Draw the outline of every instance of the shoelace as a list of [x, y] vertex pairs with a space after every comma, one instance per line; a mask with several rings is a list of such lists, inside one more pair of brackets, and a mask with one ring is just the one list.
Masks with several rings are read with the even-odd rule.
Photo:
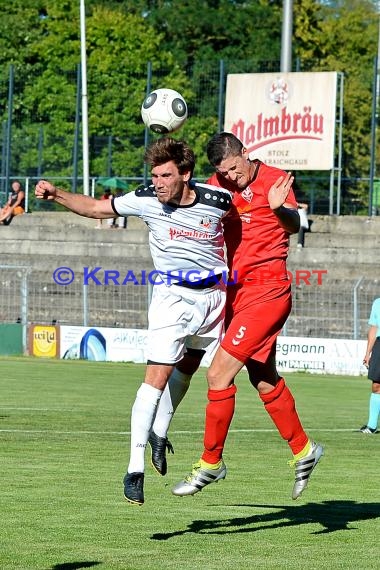
[[314, 451], [314, 447], [312, 446], [310, 449], [309, 453], [305, 456], [298, 459], [293, 458], [286, 463], [291, 467], [296, 467], [297, 462], [300, 461], [304, 460], [304, 459], [308, 458], [312, 451]]
[[308, 454], [307, 456], [297, 459], [294, 458], [288, 461], [287, 462], [288, 465], [293, 468], [297, 466], [295, 465], [299, 462], [304, 460], [309, 457]]
[[201, 468], [201, 466], [200, 462], [199, 462], [192, 465], [192, 472], [185, 477], [185, 482], [190, 482], [193, 476], [196, 476]]

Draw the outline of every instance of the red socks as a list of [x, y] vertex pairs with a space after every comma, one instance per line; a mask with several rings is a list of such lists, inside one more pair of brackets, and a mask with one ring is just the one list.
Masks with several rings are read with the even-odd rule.
[[281, 378], [273, 390], [266, 394], [259, 394], [264, 404], [266, 410], [269, 414], [283, 439], [287, 440], [294, 456], [303, 450], [308, 442], [308, 438], [302, 426], [297, 413], [294, 399], [283, 378]]
[[[206, 415], [204, 441], [204, 450], [201, 459], [210, 464], [216, 464], [222, 459], [223, 449], [235, 408], [235, 396], [237, 389], [234, 384], [223, 390], [208, 390], [208, 397], [209, 402], [206, 408]], [[282, 438], [287, 440], [294, 456], [299, 453], [305, 448], [309, 439], [302, 426], [297, 413], [294, 398], [282, 377], [273, 390], [267, 394], [259, 394], [267, 411], [275, 424]]]
[[227, 437], [228, 431], [234, 413], [235, 405], [235, 396], [237, 389], [235, 385], [232, 385], [223, 390], [208, 390], [208, 398], [209, 402], [206, 408], [206, 418], [205, 423], [204, 446], [205, 448], [201, 458], [206, 462], [210, 464], [216, 464], [221, 460], [223, 452], [225, 441]]

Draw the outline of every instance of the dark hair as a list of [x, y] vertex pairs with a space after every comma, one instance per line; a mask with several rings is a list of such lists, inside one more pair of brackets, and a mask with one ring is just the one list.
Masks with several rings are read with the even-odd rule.
[[213, 166], [219, 165], [223, 160], [229, 156], [238, 156], [242, 154], [243, 144], [234, 134], [227, 132], [222, 132], [214, 135], [209, 141], [206, 149], [209, 162]]
[[19, 189], [22, 191], [24, 191], [22, 183], [17, 179], [16, 179], [12, 181], [11, 184], [12, 185], [16, 183], [19, 185]]
[[151, 144], [146, 150], [144, 156], [144, 161], [152, 167], [158, 166], [166, 163], [167, 162], [173, 161], [176, 165], [180, 174], [190, 171], [192, 177], [195, 166], [195, 155], [191, 148], [183, 141], [176, 140], [169, 137], [165, 137], [159, 139]]

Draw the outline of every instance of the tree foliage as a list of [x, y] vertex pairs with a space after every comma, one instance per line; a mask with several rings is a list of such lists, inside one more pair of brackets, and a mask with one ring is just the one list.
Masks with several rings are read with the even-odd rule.
[[370, 150], [372, 95], [374, 76], [374, 62], [377, 51], [378, 17], [374, 2], [367, 0], [349, 0], [325, 3], [317, 7], [313, 0], [298, 0], [295, 9], [295, 46], [298, 57], [306, 64], [308, 69], [315, 71], [337, 71], [343, 74], [344, 85], [343, 110], [343, 184], [344, 194], [347, 198], [360, 199], [365, 209], [368, 199], [368, 181], [363, 182], [358, 179], [368, 177], [370, 169]]
[[254, 61], [259, 57], [265, 59], [278, 59], [280, 45], [281, 11], [279, 2], [234, 0], [185, 0], [181, 2], [161, 1], [142, 2], [137, 0], [134, 4], [134, 10], [144, 14], [146, 21], [156, 29], [162, 31], [166, 45], [174, 55], [176, 59], [184, 65], [190, 65], [198, 60], [205, 61], [218, 58], [225, 59], [244, 59]]

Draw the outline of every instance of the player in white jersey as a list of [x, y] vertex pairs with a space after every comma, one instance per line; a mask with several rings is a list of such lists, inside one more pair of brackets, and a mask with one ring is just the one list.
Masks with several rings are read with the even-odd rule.
[[131, 442], [130, 459], [124, 481], [124, 496], [130, 503], [144, 504], [144, 489], [145, 452], [159, 401], [171, 374], [181, 374], [181, 366], [186, 372], [185, 377], [190, 378], [192, 358], [194, 362], [193, 372], [197, 368], [200, 356], [206, 348], [220, 341], [223, 325], [227, 268], [224, 256], [224, 244], [221, 220], [231, 206], [231, 195], [222, 189], [202, 184], [192, 183], [191, 179], [195, 165], [194, 153], [186, 143], [167, 137], [153, 142], [145, 153], [145, 162], [150, 165], [153, 185], [108, 201], [71, 193], [58, 188], [49, 182], [42, 180], [37, 183], [35, 192], [36, 198], [53, 200], [79, 215], [98, 219], [133, 215], [141, 218], [148, 224], [150, 249], [157, 275], [149, 311], [149, 338], [148, 359], [144, 381], [138, 390], [131, 414]]

